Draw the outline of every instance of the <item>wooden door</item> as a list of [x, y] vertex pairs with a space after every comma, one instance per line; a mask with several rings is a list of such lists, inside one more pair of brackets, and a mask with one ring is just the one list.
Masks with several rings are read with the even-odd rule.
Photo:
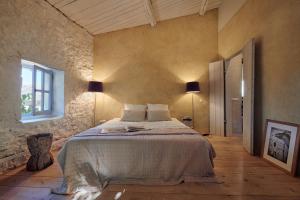
[[255, 62], [254, 58], [255, 52], [254, 40], [250, 40], [243, 49], [242, 51], [243, 55], [243, 73], [244, 89], [243, 110], [243, 145], [246, 150], [251, 154], [253, 155], [254, 153], [253, 145], [254, 135], [253, 129], [254, 123], [254, 82]]
[[243, 122], [242, 117], [242, 68], [243, 66], [242, 61], [243, 57], [242, 53], [240, 53], [232, 58], [226, 62], [225, 71], [226, 71], [225, 80], [225, 89], [226, 92], [225, 97], [225, 107], [226, 113], [225, 111], [226, 123], [226, 136], [230, 136], [234, 134], [240, 134], [242, 137], [242, 126]]
[[210, 98], [210, 107], [209, 105], [210, 111], [210, 134], [222, 136], [224, 136], [224, 64], [223, 60], [212, 63], [209, 64], [209, 76]]

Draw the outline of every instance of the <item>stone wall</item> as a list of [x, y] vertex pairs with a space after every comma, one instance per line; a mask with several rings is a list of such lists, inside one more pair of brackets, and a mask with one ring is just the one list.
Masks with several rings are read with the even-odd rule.
[[[93, 95], [86, 92], [87, 88], [87, 81], [92, 78], [93, 50], [93, 37], [84, 30], [69, 20], [43, 0], [5, 0], [0, 2], [0, 172], [12, 168], [25, 162], [28, 154], [26, 142], [26, 136], [37, 133], [44, 132], [50, 132], [54, 133], [55, 140], [61, 139], [73, 134], [79, 132], [92, 126], [93, 118]], [[50, 121], [28, 124], [23, 124], [19, 122], [21, 113], [20, 107], [21, 69], [21, 58], [22, 58], [65, 71], [65, 113], [64, 118]]]

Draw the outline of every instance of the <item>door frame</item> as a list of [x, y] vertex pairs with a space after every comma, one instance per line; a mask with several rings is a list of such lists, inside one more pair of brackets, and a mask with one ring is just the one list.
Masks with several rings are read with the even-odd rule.
[[[245, 111], [244, 113], [245, 105], [245, 97], [244, 95], [243, 102], [243, 111], [242, 109], [243, 115], [243, 145], [245, 149], [249, 154], [254, 155], [254, 101], [255, 73], [255, 41], [256, 40], [252, 39], [246, 43], [243, 48], [235, 53], [231, 56], [226, 59], [225, 60], [225, 64], [224, 68], [226, 68], [226, 64], [233, 58], [238, 55], [241, 54], [243, 55], [243, 80], [245, 80], [244, 73], [245, 65], [245, 58], [246, 48], [250, 48], [251, 46], [251, 56], [252, 56], [249, 61], [246, 61], [252, 63], [252, 67], [250, 71], [251, 73], [251, 84], [250, 99], [248, 99], [249, 103], [251, 104], [249, 109], [250, 114], [249, 118], [245, 119]], [[224, 98], [224, 106], [225, 118], [224, 122], [225, 122], [224, 126], [226, 127], [226, 102]], [[245, 128], [245, 124], [247, 124], [249, 129], [248, 132]], [[224, 89], [224, 96], [226, 99], [226, 87]], [[224, 75], [224, 83], [226, 86], [225, 78], [225, 72]], [[247, 135], [247, 140], [245, 136], [247, 131], [249, 135]], [[227, 137], [227, 131], [225, 128], [225, 134]], [[246, 92], [246, 90], [244, 87], [244, 92]], [[247, 122], [245, 121], [248, 120]]]

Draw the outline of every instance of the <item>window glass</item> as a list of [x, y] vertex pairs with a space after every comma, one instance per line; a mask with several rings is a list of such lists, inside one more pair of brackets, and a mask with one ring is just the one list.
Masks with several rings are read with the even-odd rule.
[[40, 92], [36, 92], [35, 95], [35, 112], [41, 112], [42, 110], [42, 93]]
[[32, 66], [27, 66], [24, 65], [23, 69], [22, 67], [22, 76], [21, 74], [22, 79], [21, 98], [21, 109], [22, 115], [31, 115], [32, 113], [32, 78], [33, 70]]
[[50, 91], [51, 80], [51, 76], [50, 73], [45, 73], [44, 84], [44, 90], [49, 91]]
[[50, 103], [49, 105], [50, 96], [49, 93], [45, 92], [44, 95], [44, 110], [47, 111], [50, 109], [50, 105], [49, 107]]
[[39, 70], [36, 70], [36, 89], [38, 90], [42, 90], [42, 74], [43, 72]]

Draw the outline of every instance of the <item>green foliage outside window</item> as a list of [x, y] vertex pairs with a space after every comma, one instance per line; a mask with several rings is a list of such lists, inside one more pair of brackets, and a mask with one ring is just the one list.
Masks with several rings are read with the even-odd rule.
[[29, 94], [22, 94], [21, 97], [21, 106], [22, 114], [28, 114], [32, 113], [32, 106], [31, 106], [27, 104], [32, 102], [32, 94], [28, 93]]

